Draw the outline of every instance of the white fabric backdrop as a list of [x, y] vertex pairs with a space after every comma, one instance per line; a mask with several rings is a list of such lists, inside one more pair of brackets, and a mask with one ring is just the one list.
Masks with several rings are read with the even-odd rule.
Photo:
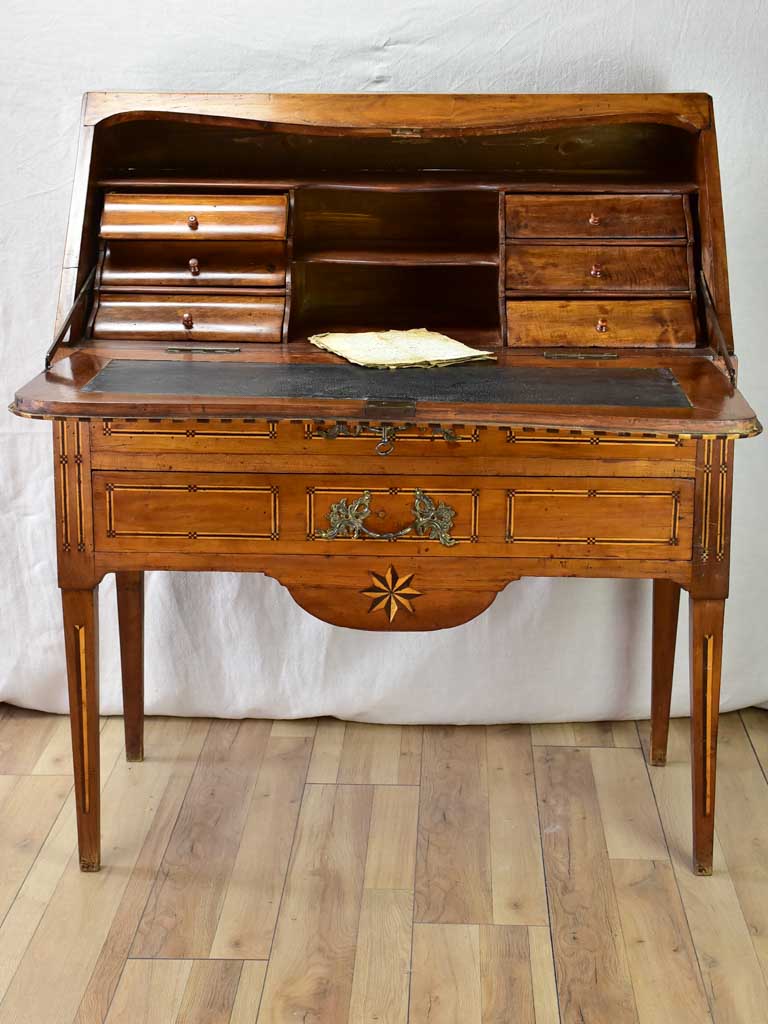
[[[710, 91], [716, 101], [737, 345], [744, 387], [757, 410], [768, 410], [768, 358], [764, 351], [768, 125], [768, 17], [762, 0], [671, 4], [663, 0], [555, 3], [550, 0], [360, 0], [266, 3], [261, 0], [134, 0], [130, 6], [94, 0], [6, 0], [3, 17], [0, 200], [0, 358], [5, 406], [15, 387], [40, 370], [51, 333], [75, 152], [80, 96], [87, 89], [205, 91], [419, 91], [423, 92]], [[150, 713], [286, 717], [321, 714], [390, 722], [581, 720], [647, 715], [649, 700], [650, 583], [527, 580], [509, 586], [487, 613], [466, 626], [440, 633], [383, 635], [332, 628], [303, 613], [278, 583], [259, 576], [157, 574], [147, 576], [147, 706]], [[59, 601], [55, 578], [49, 426], [1, 414], [0, 700], [58, 712], [66, 707]], [[764, 622], [768, 477], [763, 439], [737, 445], [731, 598], [728, 604], [723, 707], [729, 709], [768, 699]], [[121, 711], [112, 578], [102, 584], [102, 708], [107, 714]], [[686, 612], [683, 608], [673, 705], [675, 714], [687, 713]]]

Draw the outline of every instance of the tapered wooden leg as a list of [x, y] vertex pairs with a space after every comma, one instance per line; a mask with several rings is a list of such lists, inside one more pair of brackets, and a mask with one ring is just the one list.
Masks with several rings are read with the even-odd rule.
[[98, 616], [97, 587], [90, 589], [62, 589], [62, 597], [72, 742], [80, 867], [84, 871], [98, 871], [100, 867], [100, 781], [98, 643]]
[[653, 580], [653, 633], [652, 666], [651, 733], [650, 761], [654, 765], [666, 764], [671, 697], [680, 594], [680, 585], [670, 580]]
[[691, 741], [693, 814], [693, 863], [696, 874], [707, 875], [712, 873], [715, 801], [717, 740], [719, 709], [724, 612], [724, 599], [703, 599], [690, 597]]
[[143, 572], [116, 572], [116, 579], [122, 676], [126, 757], [127, 761], [142, 761], [144, 756], [143, 742], [144, 724], [144, 589]]

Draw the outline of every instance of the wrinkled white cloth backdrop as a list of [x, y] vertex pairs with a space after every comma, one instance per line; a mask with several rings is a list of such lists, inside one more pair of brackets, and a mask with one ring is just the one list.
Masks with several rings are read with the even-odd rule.
[[[407, 92], [709, 91], [716, 103], [736, 336], [744, 387], [756, 408], [768, 416], [768, 356], [765, 349], [768, 114], [768, 24], [762, 0], [671, 5], [663, 0], [627, 0], [617, 3], [492, 0], [284, 1], [277, 6], [258, 0], [134, 0], [130, 7], [93, 0], [6, 0], [3, 13], [0, 208], [0, 359], [3, 408], [16, 387], [40, 370], [51, 335], [74, 162], [81, 93], [87, 90]], [[510, 585], [485, 614], [464, 627], [431, 634], [364, 633], [329, 627], [301, 611], [278, 583], [259, 576], [156, 574], [147, 575], [147, 708], [149, 713], [288, 717], [321, 714], [383, 722], [553, 721], [648, 716], [651, 583], [528, 580]], [[55, 573], [50, 427], [1, 413], [0, 613], [0, 700], [57, 712], [66, 708], [59, 597]], [[729, 709], [768, 699], [765, 613], [767, 464], [763, 439], [737, 445], [731, 598], [727, 607], [723, 707]], [[121, 711], [113, 580], [102, 583], [102, 710]], [[687, 606], [683, 601], [673, 711], [687, 714]]]

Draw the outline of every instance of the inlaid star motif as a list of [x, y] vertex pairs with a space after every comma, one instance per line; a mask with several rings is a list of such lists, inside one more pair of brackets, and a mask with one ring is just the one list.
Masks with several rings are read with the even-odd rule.
[[412, 573], [402, 577], [398, 576], [396, 569], [391, 564], [386, 573], [382, 574], [371, 572], [371, 587], [362, 591], [363, 595], [372, 599], [368, 613], [383, 610], [391, 623], [400, 608], [406, 609], [409, 613], [414, 614], [412, 600], [423, 595], [411, 586], [414, 574]]

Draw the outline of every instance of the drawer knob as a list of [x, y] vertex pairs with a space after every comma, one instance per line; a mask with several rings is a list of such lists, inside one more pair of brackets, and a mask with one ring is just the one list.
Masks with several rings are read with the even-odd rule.
[[603, 270], [602, 265], [598, 263], [594, 263], [591, 268], [589, 273], [591, 277], [596, 278], [601, 278], [603, 274]]
[[191, 258], [188, 264], [190, 272], [192, 276], [198, 276], [200, 272], [199, 261], [195, 258]]
[[593, 226], [598, 226], [601, 222], [601, 218], [592, 211], [588, 219], [589, 224]]
[[183, 327], [188, 330], [190, 330], [194, 327], [194, 323], [192, 315], [188, 312], [183, 314], [182, 321]]
[[190, 229], [194, 231], [198, 229], [199, 225], [198, 219], [195, 215], [191, 215], [187, 218], [187, 222]]
[[608, 331], [608, 324], [606, 319], [601, 317], [597, 321], [595, 327], [596, 331], [600, 333], [604, 333]]

